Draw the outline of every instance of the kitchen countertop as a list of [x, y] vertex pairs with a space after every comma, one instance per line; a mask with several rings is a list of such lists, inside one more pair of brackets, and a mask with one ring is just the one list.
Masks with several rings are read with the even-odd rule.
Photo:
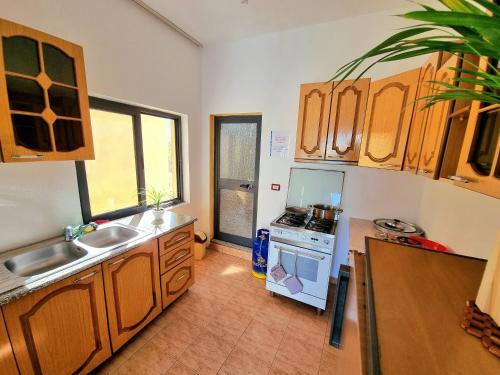
[[169, 211], [165, 212], [163, 223], [153, 223], [154, 218], [151, 211], [147, 211], [142, 213], [116, 220], [115, 222], [127, 225], [149, 233], [135, 241], [84, 260], [80, 262], [72, 263], [55, 270], [40, 278], [19, 277], [9, 271], [2, 262], [8, 258], [24, 251], [39, 248], [64, 240], [63, 236], [54, 238], [21, 248], [6, 252], [1, 254], [0, 273], [0, 306], [61, 280], [71, 276], [113, 257], [119, 255], [148, 241], [156, 238], [189, 224], [194, 223], [197, 219], [193, 217], [174, 213]]
[[373, 366], [373, 373], [394, 374], [417, 373], [434, 374], [500, 374], [500, 361], [482, 347], [481, 340], [466, 333], [460, 326], [464, 313], [466, 300], [475, 300], [486, 261], [458, 255], [436, 252], [367, 237], [366, 242], [368, 264], [366, 277], [367, 295], [369, 345], [374, 349], [369, 351], [369, 360]]
[[377, 230], [374, 226], [372, 220], [363, 219], [357, 218], [350, 218], [349, 223], [349, 250], [358, 252], [363, 254], [366, 252], [365, 247], [365, 236], [374, 237]]

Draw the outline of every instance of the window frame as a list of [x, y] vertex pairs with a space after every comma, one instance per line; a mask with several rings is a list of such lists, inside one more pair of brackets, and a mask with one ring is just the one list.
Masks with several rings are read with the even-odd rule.
[[[90, 109], [94, 109], [128, 115], [132, 117], [134, 147], [135, 153], [135, 160], [136, 178], [138, 189], [137, 199], [140, 203], [145, 197], [140, 191], [145, 188], [145, 180], [141, 116], [142, 114], [162, 117], [170, 119], [174, 121], [175, 133], [176, 157], [177, 191], [177, 197], [163, 202], [162, 207], [168, 207], [179, 204], [184, 202], [183, 180], [182, 143], [182, 135], [181, 116], [155, 109], [89, 96]], [[82, 215], [84, 223], [105, 219], [114, 220], [146, 211], [153, 206], [139, 203], [135, 206], [127, 207], [101, 214], [92, 216], [86, 171], [85, 166], [85, 161], [75, 161], [76, 170]]]

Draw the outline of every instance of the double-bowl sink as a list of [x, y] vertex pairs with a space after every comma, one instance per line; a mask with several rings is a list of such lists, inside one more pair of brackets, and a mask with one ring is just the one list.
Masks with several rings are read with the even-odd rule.
[[17, 276], [28, 278], [32, 279], [42, 277], [49, 273], [68, 267], [117, 248], [129, 244], [142, 238], [148, 235], [148, 232], [143, 231], [133, 227], [118, 223], [113, 223], [100, 226], [97, 230], [83, 235], [72, 241], [59, 241], [44, 246], [15, 251], [13, 255], [5, 254], [6, 258], [1, 260], [6, 269]]

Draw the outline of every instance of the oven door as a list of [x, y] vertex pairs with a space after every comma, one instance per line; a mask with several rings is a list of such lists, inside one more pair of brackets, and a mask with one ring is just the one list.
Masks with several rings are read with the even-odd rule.
[[291, 245], [271, 241], [269, 246], [268, 261], [268, 270], [267, 281], [284, 286], [283, 282], [285, 278], [276, 283], [269, 273], [274, 266], [278, 264], [279, 251], [281, 248], [281, 264], [287, 273], [287, 277], [293, 274], [295, 258], [297, 255], [297, 275], [303, 286], [302, 292], [318, 298], [326, 300], [331, 266], [331, 255], [318, 252]]

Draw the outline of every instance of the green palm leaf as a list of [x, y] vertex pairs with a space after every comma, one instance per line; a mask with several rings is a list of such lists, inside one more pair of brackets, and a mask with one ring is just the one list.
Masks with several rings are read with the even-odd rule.
[[[357, 58], [340, 67], [331, 79], [335, 81], [336, 86], [346, 79], [354, 75], [356, 80], [360, 78], [375, 65], [380, 63], [407, 59], [440, 51], [444, 51], [461, 56], [466, 54], [480, 56], [500, 61], [500, 6], [487, 0], [437, 0], [449, 10], [437, 10], [428, 5], [420, 4], [423, 9], [400, 15], [400, 17], [423, 22], [415, 26], [406, 27]], [[490, 63], [488, 71], [476, 70], [477, 66], [467, 60], [467, 68], [449, 68], [455, 72], [465, 74], [456, 78], [452, 84], [441, 82], [433, 82], [441, 88], [437, 93], [418, 100], [425, 100], [427, 107], [440, 101], [465, 99], [472, 100], [480, 100], [487, 103], [496, 104], [500, 103], [500, 80], [498, 68]], [[474, 88], [458, 87], [459, 83], [465, 84]]]

